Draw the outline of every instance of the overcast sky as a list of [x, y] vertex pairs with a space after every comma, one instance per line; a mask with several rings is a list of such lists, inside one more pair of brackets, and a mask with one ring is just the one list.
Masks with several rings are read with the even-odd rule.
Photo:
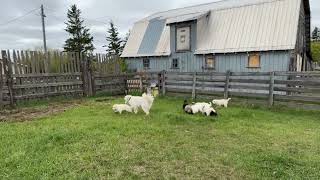
[[[107, 28], [107, 22], [113, 20], [119, 29], [121, 36], [124, 36], [132, 26], [135, 21], [154, 13], [160, 11], [203, 3], [212, 2], [218, 0], [163, 0], [159, 1], [151, 0], [0, 0], [1, 4], [0, 19], [0, 49], [33, 49], [37, 47], [42, 47], [42, 38], [40, 10], [40, 5], [44, 3], [46, 16], [46, 21], [47, 43], [49, 48], [61, 49], [68, 34], [64, 31], [66, 18], [66, 13], [71, 4], [77, 4], [82, 11], [83, 18], [85, 18], [85, 23], [94, 37], [94, 42], [97, 52], [104, 52], [103, 45], [107, 43], [105, 39]], [[312, 15], [312, 27], [316, 26], [320, 26], [320, 0], [310, 0]], [[30, 14], [9, 23], [9, 21], [29, 12]], [[36, 11], [30, 12], [32, 9]]]

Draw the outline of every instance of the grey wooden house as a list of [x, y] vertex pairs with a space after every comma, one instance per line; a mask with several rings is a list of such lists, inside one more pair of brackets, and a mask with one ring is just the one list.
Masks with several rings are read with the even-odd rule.
[[230, 70], [234, 72], [247, 72], [288, 71], [302, 71], [309, 70], [311, 57], [310, 54], [310, 11], [309, 0], [227, 0], [217, 2], [167, 11], [154, 14], [135, 23], [125, 48], [121, 57], [125, 58], [130, 70], [139, 71], [159, 71], [164, 70], [182, 72], [206, 72], [210, 71], [223, 72]]

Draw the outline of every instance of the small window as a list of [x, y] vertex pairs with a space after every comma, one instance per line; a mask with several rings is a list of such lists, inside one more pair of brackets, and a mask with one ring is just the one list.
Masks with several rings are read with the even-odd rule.
[[176, 51], [189, 51], [191, 48], [190, 31], [190, 26], [185, 26], [187, 27], [179, 27], [177, 28], [176, 37]]
[[205, 68], [208, 69], [215, 69], [215, 59], [213, 55], [207, 55], [205, 59]]
[[260, 55], [258, 54], [250, 54], [248, 58], [248, 68], [259, 68], [261, 67], [260, 64], [261, 66], [260, 61]]
[[179, 69], [179, 64], [178, 59], [172, 59], [172, 69]]
[[150, 67], [150, 60], [148, 59], [143, 59], [143, 68], [145, 69], [149, 69]]

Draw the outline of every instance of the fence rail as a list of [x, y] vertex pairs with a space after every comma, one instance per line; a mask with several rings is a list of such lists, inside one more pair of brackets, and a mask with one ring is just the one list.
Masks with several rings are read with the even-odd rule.
[[320, 72], [246, 72], [206, 73], [184, 73], [166, 72], [164, 74], [165, 90], [162, 92], [175, 93], [189, 93], [194, 100], [197, 95], [217, 95], [223, 98], [234, 97], [232, 96], [248, 97], [265, 99], [269, 106], [273, 105], [275, 101], [296, 101], [310, 103], [320, 103]]

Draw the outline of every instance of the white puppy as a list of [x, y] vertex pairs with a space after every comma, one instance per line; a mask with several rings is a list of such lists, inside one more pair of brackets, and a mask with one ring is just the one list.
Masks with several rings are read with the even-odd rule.
[[195, 103], [195, 104], [191, 106], [192, 112], [194, 114], [198, 113], [202, 113], [206, 115], [207, 116], [217, 116], [217, 112], [212, 108], [212, 104], [210, 103]]
[[118, 113], [122, 114], [123, 111], [126, 111], [132, 113], [133, 109], [132, 107], [126, 104], [114, 104], [112, 108], [114, 112], [118, 112]]
[[218, 106], [224, 106], [226, 109], [228, 106], [228, 104], [231, 99], [232, 98], [229, 98], [227, 99], [213, 100], [212, 103]]
[[138, 113], [138, 109], [140, 108], [144, 111], [146, 115], [149, 115], [150, 111], [151, 108], [153, 104], [154, 98], [152, 95], [148, 95], [144, 93], [140, 98], [140, 96], [136, 96], [126, 95], [124, 99], [126, 104], [132, 107], [134, 112], [137, 114]]

